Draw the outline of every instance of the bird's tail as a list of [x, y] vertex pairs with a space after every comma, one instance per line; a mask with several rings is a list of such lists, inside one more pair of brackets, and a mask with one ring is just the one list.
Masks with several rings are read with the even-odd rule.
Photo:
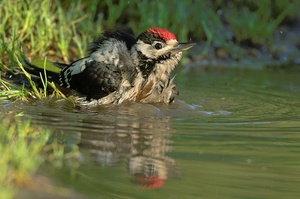
[[[45, 81], [49, 82], [53, 82], [55, 86], [61, 93], [67, 95], [70, 91], [70, 89], [65, 88], [60, 85], [59, 78], [60, 78], [59, 74], [62, 69], [67, 66], [69, 65], [66, 64], [53, 62], [37, 61], [31, 62], [27, 59], [25, 57], [22, 61], [23, 65], [22, 66], [21, 79], [19, 75], [19, 83], [20, 83], [26, 86], [32, 87], [31, 81], [33, 81], [34, 82], [36, 87], [39, 88], [45, 88]], [[47, 91], [51, 92], [53, 91], [53, 87], [51, 86], [47, 87]], [[16, 82], [15, 79], [14, 82]]]
[[57, 63], [48, 62], [45, 64], [44, 62], [41, 66], [41, 61], [38, 61], [34, 63], [30, 62], [29, 60], [25, 58], [23, 61], [24, 61], [26, 68], [26, 72], [28, 72], [33, 79], [39, 79], [42, 77], [46, 76], [48, 80], [48, 81], [52, 81], [56, 83], [58, 82], [59, 78], [59, 73], [61, 69], [61, 68], [56, 67], [58, 66]]

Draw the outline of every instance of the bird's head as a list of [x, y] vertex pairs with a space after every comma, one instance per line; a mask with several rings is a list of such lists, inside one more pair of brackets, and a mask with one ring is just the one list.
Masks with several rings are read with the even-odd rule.
[[159, 74], [166, 74], [167, 77], [170, 73], [178, 63], [182, 56], [182, 52], [189, 49], [195, 45], [195, 43], [179, 43], [177, 40], [175, 35], [166, 29], [156, 27], [154, 28], [150, 28], [148, 29], [137, 37], [136, 42], [132, 49], [132, 53], [137, 53], [138, 60], [140, 69], [145, 79], [148, 76], [154, 71]]
[[175, 35], [169, 31], [165, 29], [159, 28], [155, 27], [157, 28], [150, 28], [148, 29], [144, 32], [139, 35], [136, 42], [136, 49], [149, 59], [159, 59], [159, 58], [163, 59], [189, 49], [196, 44], [192, 43], [179, 43], [177, 40]]

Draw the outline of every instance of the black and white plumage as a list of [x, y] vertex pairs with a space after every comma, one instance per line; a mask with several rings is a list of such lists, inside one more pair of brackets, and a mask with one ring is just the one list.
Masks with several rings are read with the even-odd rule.
[[140, 34], [137, 38], [120, 31], [105, 31], [90, 47], [89, 52], [89, 56], [78, 60], [68, 65], [57, 63], [62, 69], [58, 76], [52, 79], [57, 82], [60, 86], [75, 90], [87, 97], [84, 104], [92, 106], [104, 104], [119, 104], [126, 100], [146, 103], [159, 102], [169, 103], [173, 101], [174, 97], [177, 93], [175, 84], [170, 76], [171, 72], [181, 59], [182, 51], [186, 50], [192, 47], [195, 43], [178, 43], [174, 34], [162, 28], [151, 28]]
[[82, 94], [86, 95], [88, 100], [93, 99], [99, 99], [117, 90], [122, 82], [123, 76], [127, 75], [126, 79], [132, 81], [136, 73], [130, 54], [130, 49], [135, 42], [135, 38], [125, 33], [118, 31], [105, 31], [90, 47], [90, 54], [88, 57], [78, 60], [63, 68], [59, 75], [59, 82], [60, 86], [73, 89]]

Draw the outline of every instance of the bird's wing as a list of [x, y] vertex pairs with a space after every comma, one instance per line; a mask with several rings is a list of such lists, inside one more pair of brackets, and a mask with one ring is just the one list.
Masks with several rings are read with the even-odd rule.
[[121, 83], [122, 79], [121, 71], [114, 65], [109, 63], [99, 62], [94, 60], [90, 58], [86, 58], [75, 62], [69, 65], [68, 67], [64, 68], [60, 74], [60, 82], [62, 86], [76, 90], [82, 94], [87, 95], [87, 99], [98, 99], [109, 94], [110, 93], [116, 91]]
[[135, 68], [130, 56], [129, 48], [131, 47], [132, 43], [124, 39], [127, 36], [118, 32], [116, 33], [112, 34], [105, 33], [101, 39], [93, 44], [93, 47], [89, 56], [72, 63], [61, 71], [59, 80], [61, 85], [62, 86], [76, 90], [82, 94], [87, 95], [87, 99], [98, 99], [107, 95], [115, 91], [119, 88], [121, 83], [124, 78], [130, 82], [135, 74]]

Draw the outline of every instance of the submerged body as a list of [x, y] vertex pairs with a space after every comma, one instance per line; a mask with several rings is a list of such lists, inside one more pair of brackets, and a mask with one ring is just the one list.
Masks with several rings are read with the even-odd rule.
[[84, 104], [91, 106], [105, 104], [119, 104], [126, 100], [131, 101], [147, 103], [158, 102], [170, 103], [174, 100], [174, 96], [177, 95], [176, 87], [170, 74], [181, 59], [182, 51], [189, 49], [195, 44], [190, 43], [182, 44], [177, 42], [175, 35], [164, 29], [160, 28], [150, 28], [139, 35], [136, 39], [130, 35], [119, 31], [107, 31], [102, 34], [100, 38], [93, 43], [90, 47], [90, 55], [74, 62], [69, 65], [57, 63], [62, 69], [57, 80], [60, 86], [75, 90], [85, 96]]

